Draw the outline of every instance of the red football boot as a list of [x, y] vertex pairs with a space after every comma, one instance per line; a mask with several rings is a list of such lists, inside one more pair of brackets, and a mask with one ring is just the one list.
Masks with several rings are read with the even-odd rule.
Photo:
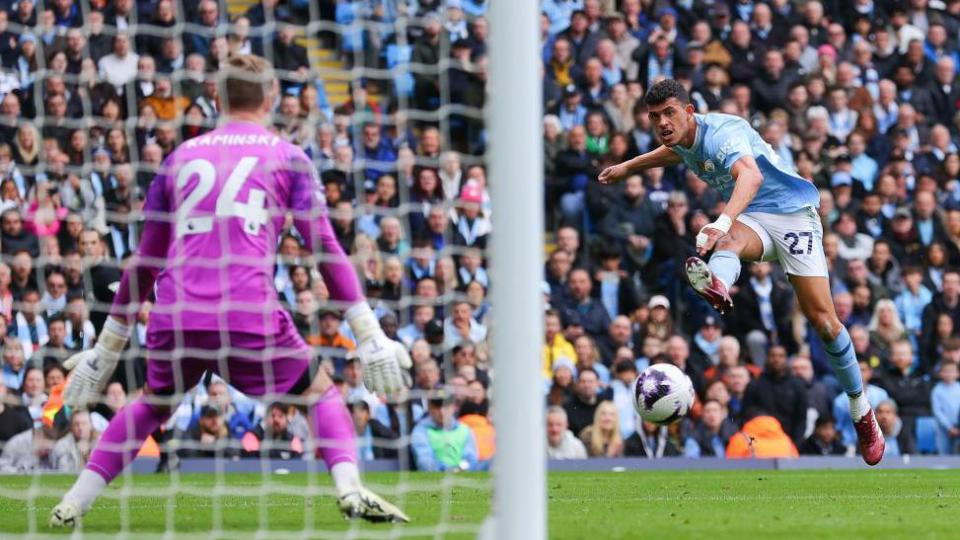
[[855, 423], [855, 429], [857, 433], [859, 449], [864, 461], [869, 465], [873, 466], [880, 462], [883, 456], [885, 448], [885, 441], [878, 423], [875, 418], [873, 410], [871, 408], [859, 421]]
[[712, 272], [704, 261], [697, 257], [691, 257], [686, 260], [685, 267], [687, 278], [692, 288], [721, 314], [727, 314], [733, 307], [733, 303], [726, 286]]

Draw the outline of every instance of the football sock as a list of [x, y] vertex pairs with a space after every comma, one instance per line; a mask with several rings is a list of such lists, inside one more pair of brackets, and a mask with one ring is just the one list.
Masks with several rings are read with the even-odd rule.
[[359, 491], [361, 485], [358, 467], [356, 463], [344, 461], [333, 466], [330, 470], [331, 476], [334, 482], [338, 498], [346, 494]]
[[339, 496], [358, 490], [360, 485], [357, 463], [357, 454], [353, 422], [340, 393], [334, 384], [330, 386], [313, 406], [313, 420], [315, 443], [334, 481]]
[[864, 392], [859, 393], [861, 394], [853, 395], [849, 395], [849, 401], [851, 418], [855, 422], [859, 421], [871, 409], [870, 404]]
[[86, 466], [71, 489], [65, 494], [64, 499], [78, 505], [84, 513], [90, 508], [98, 495], [136, 456], [147, 437], [171, 416], [169, 408], [154, 406], [141, 397], [123, 408], [113, 417], [97, 444]]
[[107, 483], [101, 475], [88, 469], [83, 469], [74, 484], [64, 496], [63, 500], [74, 504], [80, 509], [81, 513], [86, 513], [90, 508], [98, 497], [101, 492], [105, 489]]
[[841, 327], [840, 333], [832, 340], [824, 342], [826, 353], [834, 372], [843, 390], [851, 399], [851, 416], [854, 422], [858, 421], [870, 407], [863, 393], [863, 386], [859, 366], [850, 336], [846, 328]]
[[738, 255], [730, 251], [715, 251], [710, 259], [708, 265], [712, 273], [723, 282], [725, 286], [729, 289], [732, 284], [736, 283], [741, 270], [741, 263]]

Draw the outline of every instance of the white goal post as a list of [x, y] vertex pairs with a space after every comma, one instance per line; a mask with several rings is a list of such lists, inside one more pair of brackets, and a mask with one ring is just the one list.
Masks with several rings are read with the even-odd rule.
[[513, 539], [540, 540], [546, 538], [545, 448], [543, 398], [539, 391], [542, 330], [543, 179], [541, 122], [542, 106], [539, 19], [539, 3], [535, 0], [497, 0], [490, 5], [490, 81], [487, 107], [489, 134], [488, 154], [496, 235], [492, 239], [492, 303], [496, 311], [492, 330], [493, 350], [496, 367], [494, 393], [497, 452], [494, 475], [494, 501], [495, 537], [501, 540]]

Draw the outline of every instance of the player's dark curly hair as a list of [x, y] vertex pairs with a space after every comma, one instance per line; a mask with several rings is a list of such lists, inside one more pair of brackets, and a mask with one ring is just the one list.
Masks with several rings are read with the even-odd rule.
[[645, 96], [644, 100], [647, 106], [659, 105], [671, 98], [676, 98], [681, 104], [685, 105], [689, 103], [689, 97], [687, 91], [681, 83], [672, 79], [666, 79], [655, 84], [649, 88]]

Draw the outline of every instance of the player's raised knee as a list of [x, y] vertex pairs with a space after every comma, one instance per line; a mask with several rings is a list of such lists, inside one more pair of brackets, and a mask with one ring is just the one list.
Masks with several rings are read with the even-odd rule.
[[831, 310], [822, 310], [808, 315], [808, 319], [813, 328], [821, 338], [826, 341], [831, 341], [839, 334], [842, 327], [842, 324], [836, 314]]

